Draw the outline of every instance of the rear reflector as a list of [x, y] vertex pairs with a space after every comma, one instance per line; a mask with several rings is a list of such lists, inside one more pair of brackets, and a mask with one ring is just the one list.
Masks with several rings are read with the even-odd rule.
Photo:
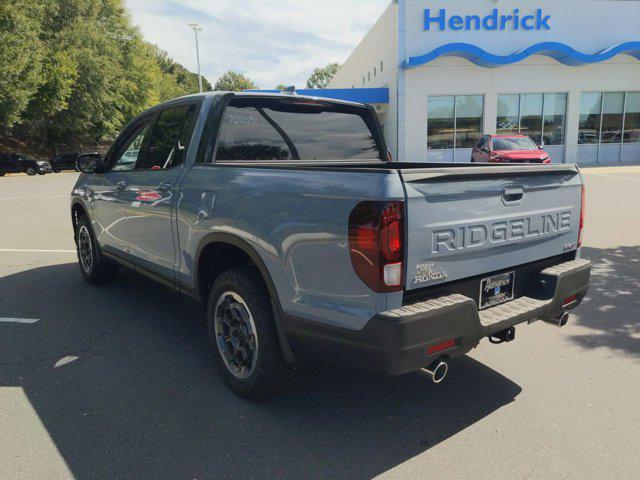
[[456, 346], [456, 341], [455, 339], [451, 339], [439, 344], [433, 345], [428, 347], [427, 351], [427, 355], [430, 355], [447, 350]]
[[388, 286], [400, 286], [402, 281], [402, 263], [397, 263], [393, 264], [388, 264], [384, 266], [383, 272], [384, 280], [384, 284]]
[[567, 306], [577, 301], [577, 295], [572, 295], [564, 300], [563, 305], [563, 306]]

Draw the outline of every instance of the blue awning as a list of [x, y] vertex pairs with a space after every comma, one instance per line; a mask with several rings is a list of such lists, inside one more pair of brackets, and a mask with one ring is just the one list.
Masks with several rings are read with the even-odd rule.
[[421, 56], [411, 57], [403, 63], [404, 68], [411, 68], [426, 64], [440, 57], [452, 56], [465, 58], [479, 66], [490, 68], [495, 68], [519, 62], [533, 55], [542, 55], [550, 57], [565, 65], [572, 66], [580, 66], [605, 61], [619, 54], [624, 54], [632, 56], [640, 60], [640, 42], [628, 42], [611, 47], [593, 54], [589, 54], [578, 51], [565, 44], [554, 42], [545, 42], [533, 45], [510, 55], [495, 55], [475, 45], [464, 43], [454, 43], [443, 45]]
[[[325, 98], [369, 104], [378, 104], [389, 103], [389, 88], [354, 88], [352, 89], [302, 89], [296, 90], [296, 94]], [[279, 93], [279, 90], [247, 90], [250, 92]]]

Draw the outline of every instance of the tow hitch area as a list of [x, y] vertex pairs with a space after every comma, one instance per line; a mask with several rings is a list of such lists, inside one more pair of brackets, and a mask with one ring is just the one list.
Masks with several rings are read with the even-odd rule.
[[489, 336], [489, 341], [493, 344], [500, 344], [506, 342], [510, 342], [515, 340], [515, 327], [511, 327], [507, 329], [502, 331], [501, 331]]

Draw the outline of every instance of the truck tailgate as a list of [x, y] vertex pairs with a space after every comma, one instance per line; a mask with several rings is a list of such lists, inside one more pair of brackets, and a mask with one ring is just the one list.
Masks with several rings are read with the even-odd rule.
[[581, 177], [576, 167], [571, 165], [533, 166], [510, 166], [491, 166], [421, 169], [404, 169], [400, 171], [406, 189], [407, 201], [407, 261], [406, 290], [412, 290], [502, 270], [561, 254], [577, 248], [581, 202]]

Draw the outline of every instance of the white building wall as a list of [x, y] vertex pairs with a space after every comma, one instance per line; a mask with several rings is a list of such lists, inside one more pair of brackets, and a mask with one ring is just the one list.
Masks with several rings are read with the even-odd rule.
[[[387, 143], [393, 148], [397, 143], [397, 80], [399, 72], [397, 23], [398, 17], [398, 3], [392, 2], [342, 66], [326, 88], [389, 88], [390, 101], [384, 112], [379, 114], [380, 121], [383, 126]], [[382, 61], [383, 71], [380, 71]]]
[[[640, 2], [635, 0], [450, 0], [397, 0], [405, 3], [407, 34], [407, 56], [421, 55], [441, 45], [458, 42], [468, 43], [479, 46], [494, 54], [507, 55], [540, 42], [559, 42], [569, 45], [582, 52], [593, 53], [620, 43], [640, 40]], [[507, 28], [503, 31], [471, 30], [452, 30], [448, 27], [442, 32], [433, 23], [429, 31], [424, 30], [424, 9], [430, 9], [432, 16], [437, 14], [440, 9], [445, 9], [448, 17], [455, 15], [477, 15], [484, 17], [494, 9], [498, 9], [500, 13], [508, 14], [517, 8], [521, 16], [534, 13], [538, 9], [542, 9], [545, 15], [551, 15], [550, 30], [515, 30]]]
[[[564, 147], [549, 147], [553, 155], [568, 162], [576, 162], [589, 153], [577, 144], [581, 92], [640, 91], [640, 60], [627, 55], [619, 55], [605, 62], [577, 67], [564, 65], [544, 55], [532, 56], [521, 62], [498, 68], [485, 68], [460, 57], [443, 57], [418, 67], [405, 69], [403, 65], [410, 57], [420, 56], [448, 43], [469, 43], [497, 55], [509, 55], [540, 42], [559, 42], [584, 53], [593, 54], [621, 43], [640, 41], [640, 0], [539, 0], [535, 2], [522, 0], [395, 0], [387, 9], [342, 67], [330, 84], [329, 88], [389, 87], [390, 103], [386, 113], [380, 115], [388, 145], [399, 160], [427, 161], [427, 96], [432, 95], [479, 94], [485, 96], [483, 134], [495, 133], [498, 95], [512, 93], [567, 93], [567, 110]], [[447, 17], [473, 15], [484, 17], [497, 8], [501, 14], [508, 14], [519, 8], [521, 16], [534, 13], [539, 9], [551, 16], [549, 29], [527, 31], [510, 29], [500, 31], [440, 29], [433, 23], [429, 31], [424, 28], [424, 11], [428, 8], [434, 16], [446, 8]], [[623, 146], [622, 161], [640, 162], [640, 143], [632, 147]], [[373, 68], [382, 60], [385, 66], [383, 74], [373, 75]], [[469, 154], [463, 151], [457, 160], [464, 160]]]
[[[406, 53], [402, 62], [413, 56], [420, 56], [449, 43], [469, 43], [497, 55], [509, 55], [535, 44], [543, 42], [556, 42], [568, 45], [584, 53], [595, 53], [625, 42], [640, 41], [640, 1], [600, 0], [539, 0], [535, 2], [507, 0], [398, 0], [404, 4], [404, 14]], [[585, 152], [578, 145], [578, 130], [581, 92], [594, 91], [640, 91], [640, 62], [631, 56], [619, 55], [606, 62], [577, 67], [564, 65], [546, 56], [536, 55], [518, 63], [496, 68], [484, 68], [460, 57], [443, 57], [419, 67], [405, 70], [406, 109], [404, 145], [398, 148], [406, 150], [405, 159], [409, 161], [426, 161], [428, 156], [433, 160], [452, 158], [441, 155], [427, 155], [427, 95], [480, 94], [485, 95], [483, 134], [495, 133], [498, 95], [505, 93], [567, 93], [567, 111], [564, 149], [557, 147], [549, 147], [551, 155], [568, 162], [577, 162]], [[431, 23], [430, 30], [425, 30], [425, 11], [428, 7], [431, 16], [437, 16], [445, 8], [447, 19], [454, 15], [476, 15], [483, 17], [498, 8], [500, 14], [511, 14], [517, 7], [521, 16], [534, 13], [538, 9], [551, 16], [549, 29], [527, 31], [510, 29], [502, 31], [470, 30], [452, 30], [447, 23], [445, 30], [440, 30], [439, 24]], [[637, 157], [636, 162], [640, 162], [640, 152], [627, 148], [626, 160]], [[465, 151], [458, 154], [456, 160], [467, 160], [471, 153]]]
[[478, 94], [485, 95], [484, 108], [484, 134], [491, 134], [496, 132], [497, 103], [499, 94], [520, 93], [568, 93], [567, 117], [564, 159], [570, 163], [578, 162], [578, 125], [581, 93], [595, 91], [640, 91], [640, 62], [632, 57], [621, 55], [607, 62], [579, 67], [565, 66], [547, 57], [535, 56], [516, 64], [495, 69], [481, 68], [464, 59], [452, 57], [438, 59], [431, 63], [405, 72], [407, 93], [406, 100], [405, 148], [407, 161], [427, 161], [427, 95]]

